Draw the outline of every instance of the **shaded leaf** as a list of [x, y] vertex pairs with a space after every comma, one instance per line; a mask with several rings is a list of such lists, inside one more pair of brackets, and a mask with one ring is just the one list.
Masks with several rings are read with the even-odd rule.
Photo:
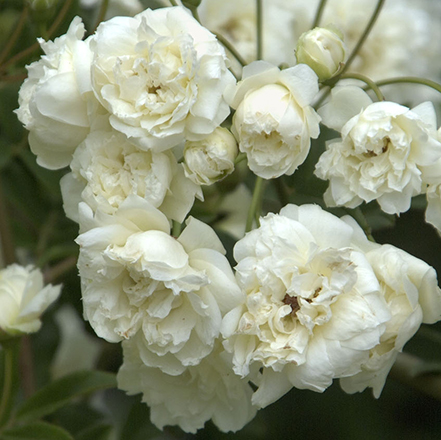
[[73, 437], [65, 430], [57, 426], [44, 422], [35, 422], [23, 426], [12, 428], [4, 431], [0, 438], [2, 440], [73, 440]]
[[56, 410], [70, 402], [70, 400], [76, 397], [98, 390], [116, 387], [116, 378], [114, 374], [97, 371], [82, 371], [71, 374], [51, 383], [37, 392], [22, 404], [18, 410], [17, 415], [17, 419], [23, 421], [33, 420], [47, 415], [52, 413]]
[[76, 440], [108, 440], [112, 433], [112, 426], [107, 424], [100, 423], [87, 428], [83, 430], [76, 436]]

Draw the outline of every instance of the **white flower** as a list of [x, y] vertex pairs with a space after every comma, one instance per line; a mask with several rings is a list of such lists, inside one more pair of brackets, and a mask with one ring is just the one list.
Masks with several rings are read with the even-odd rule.
[[250, 367], [263, 368], [262, 376], [249, 376], [260, 387], [253, 397], [253, 404], [263, 407], [277, 400], [293, 386], [321, 392], [329, 386], [334, 378], [351, 376], [359, 372], [362, 364], [368, 360], [370, 350], [378, 344], [390, 315], [380, 291], [380, 286], [370, 265], [363, 254], [352, 247], [353, 228], [315, 205], [287, 205], [278, 215], [270, 214], [261, 220], [260, 227], [247, 234], [234, 247], [237, 281], [247, 295], [245, 303], [225, 316], [223, 323], [223, 333], [228, 339], [224, 346], [232, 352], [235, 372], [243, 377], [250, 374]]
[[41, 322], [40, 318], [42, 314], [49, 306], [53, 302], [57, 299], [60, 293], [61, 286], [43, 285], [43, 275], [39, 269], [35, 269], [31, 266], [23, 267], [16, 264], [13, 264], [4, 269], [0, 270], [0, 339], [4, 337], [4, 333], [11, 336], [33, 333], [39, 330], [41, 326]]
[[91, 92], [90, 71], [91, 54], [87, 40], [81, 41], [85, 31], [84, 26], [79, 17], [75, 17], [70, 25], [66, 34], [52, 41], [45, 42], [39, 39], [41, 47], [45, 54], [37, 61], [28, 66], [28, 77], [24, 82], [19, 93], [19, 107], [16, 111], [19, 118], [29, 132], [29, 142], [32, 152], [37, 155], [37, 161], [41, 166], [51, 169], [61, 168], [69, 165], [73, 153], [78, 144], [82, 142], [90, 130], [92, 112], [97, 112], [98, 103]]
[[426, 263], [391, 245], [383, 245], [367, 242], [366, 238], [359, 228], [352, 219], [344, 218], [347, 222], [352, 224], [355, 230], [359, 229], [359, 244], [364, 248], [371, 247], [366, 256], [373, 268], [376, 276], [380, 283], [381, 291], [391, 315], [391, 319], [386, 323], [386, 331], [381, 335], [380, 343], [371, 349], [368, 360], [362, 364], [362, 370], [358, 374], [340, 380], [342, 388], [348, 393], [361, 392], [367, 387], [371, 387], [375, 397], [379, 398], [387, 376], [399, 352], [401, 352], [405, 344], [416, 332], [422, 323], [433, 324], [441, 319], [441, 291], [437, 283], [436, 271]]
[[409, 209], [412, 197], [425, 192], [424, 169], [441, 157], [441, 144], [436, 138], [436, 118], [433, 105], [427, 101], [411, 110], [401, 105], [386, 101], [371, 103], [365, 92], [355, 87], [341, 87], [333, 90], [332, 99], [319, 112], [325, 125], [341, 131], [342, 139], [331, 140], [327, 145], [327, 150], [320, 158], [316, 166], [316, 175], [322, 179], [329, 179], [330, 183], [324, 197], [328, 206], [342, 205], [353, 208], [364, 202], [377, 200], [382, 210], [389, 214], [401, 213]]
[[177, 425], [185, 431], [194, 433], [203, 427], [206, 421], [212, 419], [213, 423], [223, 432], [239, 430], [255, 416], [257, 408], [251, 406], [251, 398], [252, 390], [247, 380], [242, 379], [233, 373], [230, 355], [221, 349], [221, 344], [217, 343], [212, 353], [201, 361], [200, 365], [188, 367], [181, 375], [171, 376], [156, 368], [147, 367], [141, 360], [141, 355], [136, 345], [132, 340], [123, 342], [124, 361], [117, 375], [118, 387], [131, 395], [143, 392], [143, 400], [150, 408], [150, 416], [153, 423], [160, 429], [167, 425]]
[[184, 156], [184, 169], [186, 177], [198, 185], [210, 185], [230, 174], [234, 171], [234, 161], [238, 153], [236, 141], [230, 131], [222, 127], [218, 127], [212, 134], [200, 141], [188, 141], [185, 143]]
[[100, 25], [90, 44], [94, 55], [92, 66], [93, 88], [99, 100], [111, 114], [110, 124], [143, 149], [166, 150], [176, 145], [186, 138], [190, 140], [200, 139], [211, 133], [231, 112], [223, 97], [225, 87], [235, 83], [234, 77], [225, 65], [225, 52], [214, 36], [194, 19], [188, 11], [181, 7], [173, 7], [145, 11], [133, 17], [116, 17]]
[[185, 177], [182, 165], [178, 165], [173, 153], [169, 151], [162, 153], [140, 150], [127, 141], [124, 135], [113, 131], [95, 131], [88, 136], [75, 152], [71, 165], [72, 172], [61, 179], [61, 186], [66, 214], [71, 219], [78, 221], [78, 205], [80, 201], [84, 201], [94, 210], [98, 209], [109, 214], [115, 211], [130, 194], [136, 194], [145, 199], [172, 219], [182, 222], [193, 205], [195, 195], [202, 199], [202, 193], [200, 188]]
[[236, 109], [233, 119], [232, 130], [239, 142], [239, 150], [247, 154], [249, 168], [257, 175], [266, 179], [276, 178], [284, 174], [291, 175], [306, 158], [310, 147], [310, 138], [318, 137], [320, 119], [310, 105], [318, 90], [317, 76], [307, 65], [300, 65], [281, 71], [276, 67], [262, 61], [256, 61], [245, 67], [243, 71], [243, 78], [228, 98], [231, 106]]
[[143, 346], [143, 361], [147, 366], [159, 367], [168, 374], [178, 375], [189, 365], [195, 365], [212, 350], [213, 344], [219, 333], [222, 315], [241, 302], [243, 296], [235, 281], [230, 265], [224, 256], [225, 250], [212, 229], [192, 217], [178, 239], [169, 235], [169, 224], [167, 218], [145, 200], [135, 195], [130, 195], [113, 215], [107, 215], [98, 210], [94, 216], [86, 204], [80, 204], [80, 224], [83, 229], [77, 241], [80, 245], [79, 267], [82, 285], [84, 315], [99, 336], [111, 342], [134, 338]]
[[343, 40], [344, 38], [340, 31], [336, 28], [331, 27], [325, 28], [317, 27], [302, 34], [299, 39], [297, 44], [296, 53], [297, 62], [306, 64], [313, 69], [321, 81], [325, 81], [333, 76], [340, 70], [345, 59], [346, 47]]

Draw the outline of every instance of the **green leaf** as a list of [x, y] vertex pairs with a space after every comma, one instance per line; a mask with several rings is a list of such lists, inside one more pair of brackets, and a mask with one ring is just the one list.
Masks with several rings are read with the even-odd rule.
[[83, 430], [75, 436], [76, 440], [107, 440], [110, 438], [112, 431], [112, 426], [107, 424], [100, 423], [87, 428]]
[[30, 421], [50, 414], [70, 402], [70, 400], [76, 397], [98, 390], [116, 387], [116, 378], [114, 374], [96, 371], [82, 371], [71, 374], [51, 383], [37, 392], [22, 404], [17, 413], [17, 419], [21, 421]]
[[44, 422], [34, 422], [27, 425], [11, 428], [3, 432], [0, 438], [2, 440], [74, 440], [72, 436], [65, 430], [57, 426]]

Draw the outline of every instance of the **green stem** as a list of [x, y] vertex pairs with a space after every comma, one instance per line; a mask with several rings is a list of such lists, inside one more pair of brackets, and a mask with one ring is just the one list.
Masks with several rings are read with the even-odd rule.
[[411, 83], [424, 85], [432, 88], [437, 91], [441, 93], [441, 84], [431, 80], [417, 77], [397, 77], [388, 79], [375, 82], [377, 87], [387, 85], [401, 83]]
[[367, 221], [365, 216], [360, 207], [358, 207], [350, 211], [350, 213], [352, 216], [357, 222], [361, 227], [365, 233], [368, 239], [373, 242], [376, 242], [372, 234], [372, 230], [368, 222]]
[[362, 35], [358, 41], [354, 49], [345, 64], [341, 73], [344, 73], [349, 67], [355, 58], [365, 41], [369, 35], [378, 17], [385, 2], [385, 0], [379, 0], [369, 22]]
[[361, 74], [355, 73], [351, 73], [349, 74], [345, 74], [340, 77], [340, 79], [354, 79], [362, 81], [367, 84], [369, 88], [373, 90], [379, 102], [380, 101], [384, 101], [384, 96], [380, 90], [377, 84], [369, 78]]
[[221, 44], [233, 55], [242, 67], [246, 65], [247, 63], [245, 60], [239, 53], [231, 44], [228, 40], [225, 39], [222, 35], [215, 32], [211, 31], [216, 37]]
[[260, 177], [256, 177], [255, 185], [252, 199], [250, 207], [248, 213], [245, 232], [251, 231], [253, 224], [253, 220], [257, 220], [256, 222], [259, 227], [258, 215], [259, 215], [258, 211], [258, 207], [262, 198], [263, 194], [263, 184], [264, 180]]
[[13, 236], [5, 198], [4, 197], [2, 187], [2, 182], [0, 178], [0, 245], [5, 266], [8, 266], [16, 261], [15, 254], [15, 247], [13, 241]]
[[[0, 73], [5, 72], [9, 66], [13, 65], [17, 62], [31, 54], [39, 48], [40, 44], [37, 42], [32, 45], [17, 54], [8, 60], [4, 63], [0, 65]], [[48, 32], [48, 40], [52, 36], [62, 22], [69, 9], [71, 4], [73, 0], [66, 0], [57, 17]]]
[[179, 6], [176, 0], [170, 0], [171, 5], [174, 6]]
[[29, 13], [29, 7], [27, 3], [23, 10], [15, 27], [15, 29], [11, 36], [10, 36], [6, 45], [0, 54], [0, 65], [1, 65], [10, 52], [14, 46], [17, 40], [20, 35]]
[[178, 221], [173, 220], [172, 225], [172, 236], [176, 238], [179, 237], [179, 236], [181, 232], [181, 227], [182, 227], [181, 223], [177, 222]]
[[9, 415], [12, 404], [14, 377], [14, 373], [17, 369], [15, 365], [17, 361], [17, 351], [19, 338], [16, 340], [10, 340], [2, 344], [4, 357], [3, 386], [2, 393], [0, 399], [0, 427], [5, 426], [9, 419]]
[[109, 4], [109, 0], [103, 0], [103, 1], [100, 8], [96, 23], [95, 22], [94, 30], [96, 30], [100, 23], [104, 20]]
[[324, 8], [327, 2], [327, 0], [321, 0], [319, 5], [317, 9], [313, 24], [311, 29], [313, 29], [319, 25], [321, 19], [323, 14]]
[[433, 397], [436, 399], [441, 401], [441, 374], [424, 374], [416, 375], [415, 372], [420, 370], [424, 367], [425, 361], [417, 357], [407, 353], [399, 353], [397, 358], [390, 372], [389, 377], [428, 395]]
[[260, 61], [263, 57], [263, 7], [262, 0], [256, 0], [256, 10], [257, 14], [256, 25], [257, 38], [256, 59]]
[[235, 166], [241, 162], [245, 160], [246, 160], [247, 156], [246, 153], [239, 153], [236, 158], [234, 162], [234, 164]]

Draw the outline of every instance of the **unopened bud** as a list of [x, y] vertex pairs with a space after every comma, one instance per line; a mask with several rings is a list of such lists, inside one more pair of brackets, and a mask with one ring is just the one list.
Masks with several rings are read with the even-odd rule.
[[344, 42], [342, 33], [337, 29], [331, 26], [324, 28], [318, 27], [304, 33], [300, 37], [297, 45], [296, 52], [297, 63], [307, 64], [314, 70], [321, 82], [325, 81], [336, 75], [342, 68], [346, 52], [346, 47]]

